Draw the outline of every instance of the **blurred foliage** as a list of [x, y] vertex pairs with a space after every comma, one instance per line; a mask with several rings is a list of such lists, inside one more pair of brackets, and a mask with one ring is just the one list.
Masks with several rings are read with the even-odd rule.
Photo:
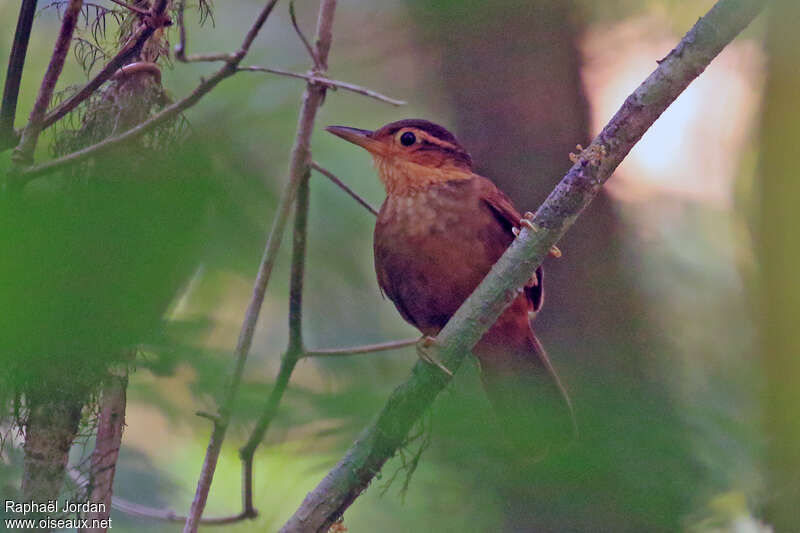
[[796, 384], [800, 371], [800, 334], [797, 327], [797, 311], [800, 304], [800, 280], [797, 276], [797, 266], [800, 259], [800, 242], [797, 237], [798, 211], [794, 200], [800, 192], [793, 152], [800, 135], [800, 110], [796, 104], [797, 89], [800, 84], [800, 72], [795, 54], [800, 41], [794, 22], [800, 17], [800, 6], [795, 2], [780, 1], [773, 4], [769, 15], [767, 45], [769, 53], [769, 71], [766, 84], [761, 145], [761, 165], [763, 176], [759, 190], [759, 223], [757, 227], [761, 267], [757, 294], [762, 332], [760, 340], [764, 368], [769, 388], [763, 396], [764, 427], [769, 436], [766, 475], [770, 484], [772, 497], [765, 503], [767, 517], [778, 532], [797, 528], [800, 521], [800, 390]]

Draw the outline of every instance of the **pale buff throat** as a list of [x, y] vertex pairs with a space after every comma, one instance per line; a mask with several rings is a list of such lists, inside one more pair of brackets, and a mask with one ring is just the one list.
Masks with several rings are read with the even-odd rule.
[[395, 156], [383, 156], [375, 154], [373, 157], [375, 166], [388, 194], [402, 196], [411, 195], [426, 189], [432, 184], [455, 180], [461, 180], [468, 179], [472, 176], [472, 172], [456, 165], [446, 163], [439, 167], [434, 168], [416, 163], [407, 159]]

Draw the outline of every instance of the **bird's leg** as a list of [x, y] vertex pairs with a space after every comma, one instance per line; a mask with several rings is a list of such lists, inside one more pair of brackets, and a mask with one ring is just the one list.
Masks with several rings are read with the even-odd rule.
[[[519, 222], [521, 226], [524, 226], [534, 232], [538, 231], [532, 222], [534, 215], [531, 211], [527, 211]], [[550, 248], [549, 255], [555, 258], [559, 258], [563, 255], [559, 248], [554, 245]], [[513, 232], [515, 236], [519, 236], [520, 228], [512, 228], [512, 232]]]
[[443, 372], [452, 377], [453, 373], [428, 351], [430, 347], [435, 346], [435, 338], [425, 335], [416, 343], [416, 349], [418, 357], [425, 362], [429, 364], [434, 365], [441, 369]]

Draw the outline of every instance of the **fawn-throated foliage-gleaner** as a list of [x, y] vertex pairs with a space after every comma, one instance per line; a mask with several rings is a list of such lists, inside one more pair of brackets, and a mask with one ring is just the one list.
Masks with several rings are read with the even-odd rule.
[[[326, 130], [363, 148], [372, 155], [387, 196], [380, 210], [374, 232], [374, 258], [378, 281], [383, 293], [392, 300], [403, 318], [427, 336], [435, 336], [489, 271], [513, 240], [520, 225], [531, 223], [518, 213], [507, 196], [489, 180], [472, 172], [472, 159], [451, 132], [438, 125], [421, 119], [408, 119], [388, 124], [374, 131], [332, 125]], [[506, 428], [522, 428], [515, 434], [524, 439], [541, 437], [546, 443], [569, 432], [572, 417], [570, 401], [531, 326], [531, 317], [543, 303], [542, 267], [536, 270], [523, 290], [472, 350], [479, 361], [484, 386]]]

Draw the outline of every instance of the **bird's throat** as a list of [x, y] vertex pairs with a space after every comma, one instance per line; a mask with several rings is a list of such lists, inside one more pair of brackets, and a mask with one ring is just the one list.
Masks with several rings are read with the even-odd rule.
[[439, 166], [433, 167], [421, 164], [398, 157], [383, 157], [375, 155], [374, 162], [388, 195], [401, 196], [409, 196], [428, 189], [431, 185], [448, 181], [470, 179], [472, 172], [458, 165], [450, 164], [446, 162]]

